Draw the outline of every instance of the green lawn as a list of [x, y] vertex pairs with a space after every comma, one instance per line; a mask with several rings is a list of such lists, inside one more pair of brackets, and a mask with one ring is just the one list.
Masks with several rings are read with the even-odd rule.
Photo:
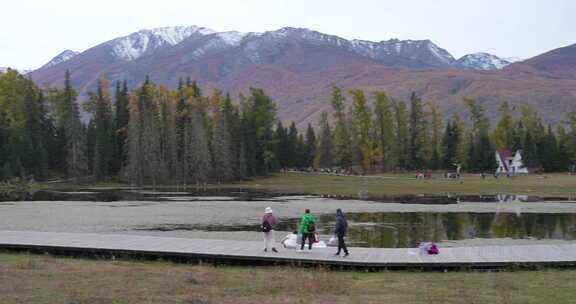
[[177, 264], [165, 262], [138, 262], [72, 259], [22, 254], [0, 253], [0, 304], [49, 303], [79, 304], [130, 303], [289, 303], [502, 303], [537, 303], [558, 304], [573, 303], [575, 294], [573, 279], [576, 275], [575, 270], [559, 270], [488, 272], [477, 273], [473, 272], [426, 273], [402, 271], [374, 273], [338, 272], [319, 269], [296, 269], [281, 267], [219, 267]]
[[[479, 174], [465, 174], [459, 179], [447, 179], [438, 174], [434, 174], [432, 179], [416, 179], [414, 174], [384, 174], [372, 176], [342, 176], [321, 174], [293, 173], [282, 174], [277, 173], [265, 178], [256, 178], [245, 182], [230, 184], [206, 185], [212, 188], [223, 187], [227, 188], [232, 187], [277, 191], [289, 193], [303, 193], [333, 195], [345, 195], [356, 196], [360, 190], [367, 190], [370, 196], [405, 194], [441, 194], [445, 193], [464, 194], [520, 194], [557, 197], [576, 196], [576, 177], [563, 174], [528, 175], [511, 178], [502, 177], [496, 179], [489, 175], [483, 180]], [[38, 183], [32, 186], [33, 191], [48, 188], [74, 189], [81, 188], [117, 188], [131, 186], [127, 184], [109, 183], [101, 183], [93, 185], [51, 184]], [[174, 188], [174, 185], [147, 185], [143, 187], [168, 188]], [[188, 186], [194, 188], [193, 184]], [[11, 190], [5, 187], [4, 190]], [[0, 185], [0, 190], [4, 189]]]
[[299, 192], [321, 194], [356, 195], [361, 190], [367, 190], [370, 195], [417, 194], [436, 194], [447, 193], [470, 194], [521, 194], [547, 196], [576, 196], [576, 176], [570, 176], [566, 174], [530, 175], [511, 178], [501, 177], [496, 179], [491, 176], [482, 179], [479, 175], [465, 174], [459, 179], [450, 179], [442, 178], [440, 174], [434, 175], [432, 179], [416, 179], [414, 175], [400, 174], [379, 175], [367, 177], [357, 176], [342, 176], [318, 174], [294, 173], [275, 174], [271, 177], [257, 179], [237, 185], [237, 187], [272, 190], [286, 192]]

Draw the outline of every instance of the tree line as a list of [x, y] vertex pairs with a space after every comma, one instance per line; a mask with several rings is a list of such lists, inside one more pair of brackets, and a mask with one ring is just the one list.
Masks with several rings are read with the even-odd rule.
[[177, 89], [172, 90], [163, 85], [156, 85], [147, 78], [139, 88], [129, 89], [125, 81], [116, 83], [113, 94], [108, 80], [100, 79], [95, 90], [86, 92], [87, 97], [82, 107], [92, 116], [88, 123], [82, 122], [77, 101], [78, 93], [71, 85], [70, 74], [66, 74], [63, 88], [40, 89], [30, 80], [13, 70], [0, 76], [0, 181], [16, 177], [43, 179], [55, 177], [65, 177], [73, 181], [89, 178], [96, 181], [116, 180], [139, 184], [189, 184], [230, 182], [268, 173], [282, 167], [302, 167], [311, 164], [314, 139], [305, 139], [293, 125], [285, 127], [277, 120], [275, 103], [262, 89], [252, 88], [247, 96], [240, 94], [238, 102], [233, 102], [231, 96], [216, 89], [209, 95], [205, 95], [194, 80], [181, 80]]
[[527, 106], [513, 106], [506, 102], [502, 102], [499, 110], [502, 116], [496, 126], [492, 128], [481, 104], [470, 98], [463, 99], [469, 110], [469, 122], [464, 121], [457, 113], [444, 121], [436, 103], [423, 100], [413, 93], [408, 102], [392, 99], [383, 91], [366, 92], [362, 90], [354, 89], [347, 91], [351, 100], [347, 102], [341, 88], [334, 86], [331, 95], [332, 117], [325, 111], [320, 118], [318, 144], [314, 164], [319, 167], [357, 168], [360, 172], [385, 172], [401, 170], [452, 170], [458, 165], [470, 172], [492, 172], [496, 169], [495, 150], [522, 150], [523, 160], [526, 167], [536, 169], [542, 172], [556, 172], [573, 170], [576, 163], [576, 111], [568, 112], [566, 120], [558, 124], [554, 131], [550, 124], [544, 125], [537, 112]]
[[282, 168], [339, 167], [362, 172], [387, 172], [399, 170], [451, 170], [457, 163], [469, 171], [489, 171], [495, 168], [494, 153], [495, 149], [522, 150], [527, 166], [549, 172], [566, 171], [569, 164], [576, 164], [576, 112], [569, 112], [566, 120], [553, 130], [551, 125], [544, 126], [535, 110], [522, 106], [517, 108], [503, 101], [501, 108], [502, 118], [492, 129], [482, 106], [473, 99], [464, 99], [470, 110], [469, 124], [456, 114], [445, 121], [434, 102], [424, 101], [414, 93], [408, 102], [392, 99], [383, 91], [366, 92], [357, 89], [349, 90], [346, 97], [339, 87], [333, 87], [331, 99], [332, 113], [323, 112], [315, 130], [309, 123], [304, 133], [299, 132], [294, 123], [286, 127], [277, 119], [275, 102], [261, 89], [251, 88], [248, 95], [239, 94], [237, 101], [215, 88], [208, 96], [191, 79], [181, 79], [176, 90], [152, 83], [147, 77], [138, 88], [128, 88], [125, 81], [113, 84], [101, 78], [95, 90], [86, 92], [83, 110], [89, 113], [91, 118], [88, 122], [81, 121], [78, 93], [72, 86], [68, 71], [62, 88], [39, 88], [29, 79], [11, 70], [0, 76], [0, 181], [17, 177], [43, 179], [59, 177], [77, 181], [87, 178], [96, 181], [121, 181], [139, 184], [189, 184], [230, 182], [268, 173]]

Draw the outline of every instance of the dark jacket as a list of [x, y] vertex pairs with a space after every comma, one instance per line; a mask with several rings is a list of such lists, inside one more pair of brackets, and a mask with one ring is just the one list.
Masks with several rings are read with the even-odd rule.
[[348, 229], [348, 224], [346, 219], [342, 213], [341, 211], [337, 212], [336, 219], [335, 234], [338, 235], [342, 235], [342, 236], [346, 235], [347, 227]]

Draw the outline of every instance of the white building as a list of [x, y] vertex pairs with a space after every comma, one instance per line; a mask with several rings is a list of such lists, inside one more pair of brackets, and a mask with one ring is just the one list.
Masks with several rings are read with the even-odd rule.
[[511, 151], [505, 150], [496, 150], [496, 156], [497, 166], [496, 173], [501, 174], [505, 174], [528, 173], [528, 168], [525, 167], [523, 163], [521, 154], [521, 150], [517, 150], [514, 156]]

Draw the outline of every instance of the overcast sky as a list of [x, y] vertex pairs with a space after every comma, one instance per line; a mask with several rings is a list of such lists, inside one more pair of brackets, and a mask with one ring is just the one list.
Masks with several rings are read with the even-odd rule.
[[198, 25], [218, 31], [260, 32], [278, 29], [285, 26], [303, 27], [349, 39], [361, 39], [375, 41], [387, 40], [391, 38], [420, 40], [429, 39], [452, 54], [456, 59], [466, 54], [477, 52], [488, 52], [504, 58], [511, 57], [529, 58], [553, 49], [576, 43], [576, 0], [481, 0], [477, 1], [439, 0], [207, 0], [159, 0], [155, 1], [111, 0], [86, 1], [72, 0], [16, 0], [3, 2], [0, 6], [0, 67], [12, 67], [20, 69], [38, 68], [65, 49], [83, 51], [100, 43], [143, 29], [168, 26]]

